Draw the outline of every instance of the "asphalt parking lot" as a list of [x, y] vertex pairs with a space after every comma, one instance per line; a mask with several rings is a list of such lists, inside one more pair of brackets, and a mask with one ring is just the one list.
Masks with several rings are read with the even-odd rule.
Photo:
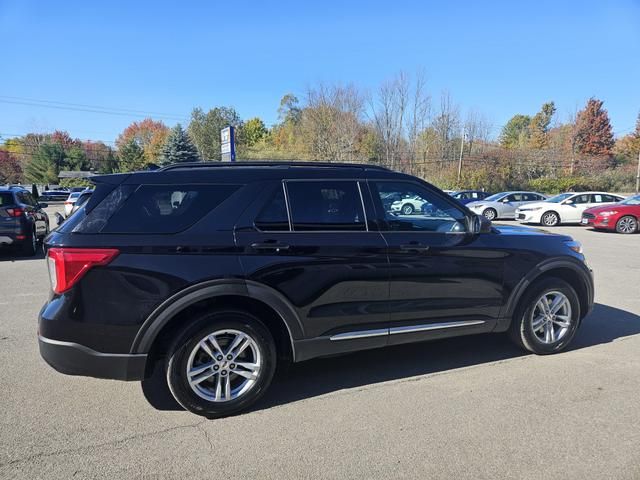
[[569, 233], [582, 242], [589, 262], [596, 274], [596, 307], [579, 332], [570, 351], [547, 358], [523, 354], [502, 335], [485, 335], [371, 351], [297, 364], [285, 375], [280, 375], [265, 398], [250, 413], [221, 420], [205, 420], [163, 404], [160, 410], [150, 407], [139, 384], [64, 376], [55, 372], [40, 359], [36, 339], [36, 317], [50, 287], [43, 257], [29, 259], [0, 254], [0, 478], [217, 478], [521, 478], [544, 479], [573, 478], [640, 479], [640, 237], [595, 232], [578, 227], [558, 227], [554, 231]]

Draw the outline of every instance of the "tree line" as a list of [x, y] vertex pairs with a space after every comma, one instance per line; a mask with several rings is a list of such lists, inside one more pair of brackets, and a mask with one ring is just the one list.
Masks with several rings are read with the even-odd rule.
[[603, 101], [592, 97], [573, 117], [560, 121], [553, 101], [542, 104], [538, 112], [515, 114], [501, 129], [496, 139], [492, 137], [493, 126], [482, 112], [471, 110], [464, 113], [448, 91], [433, 97], [422, 74], [410, 76], [402, 72], [368, 93], [352, 84], [320, 84], [308, 88], [301, 99], [291, 94], [285, 94], [279, 103], [277, 123], [268, 128], [260, 117], [243, 120], [234, 108], [222, 106], [209, 109], [195, 108], [185, 129], [179, 124], [172, 128], [151, 118], [129, 124], [111, 146], [104, 142], [73, 139], [65, 131], [46, 134], [33, 133], [6, 140], [0, 147], [0, 182], [56, 183], [59, 170], [92, 170], [96, 172], [128, 172], [181, 161], [220, 161], [220, 130], [230, 124], [236, 128], [237, 157], [241, 159], [285, 159], [373, 163], [420, 176], [444, 188], [484, 188], [488, 190], [531, 188], [547, 191], [587, 188], [631, 190], [635, 175], [633, 167], [640, 151], [640, 114], [634, 131], [616, 139]]

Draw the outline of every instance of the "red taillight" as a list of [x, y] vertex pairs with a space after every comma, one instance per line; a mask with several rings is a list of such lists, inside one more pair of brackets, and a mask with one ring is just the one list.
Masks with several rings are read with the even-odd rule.
[[68, 290], [91, 268], [108, 264], [119, 254], [119, 250], [115, 249], [79, 248], [50, 248], [47, 253], [47, 260], [52, 288], [55, 293], [60, 294]]
[[14, 207], [16, 208], [7, 208], [6, 210], [9, 216], [12, 217], [18, 217], [22, 216], [25, 212], [26, 211], [22, 208]]

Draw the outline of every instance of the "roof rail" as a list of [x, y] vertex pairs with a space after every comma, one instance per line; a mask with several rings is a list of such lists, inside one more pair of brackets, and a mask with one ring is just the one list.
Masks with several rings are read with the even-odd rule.
[[333, 163], [329, 162], [301, 161], [240, 161], [234, 162], [208, 161], [202, 162], [193, 162], [175, 163], [161, 168], [157, 170], [158, 172], [171, 170], [197, 168], [240, 167], [289, 167], [330, 168], [352, 168], [381, 170], [388, 171], [388, 168], [382, 166], [356, 163]]

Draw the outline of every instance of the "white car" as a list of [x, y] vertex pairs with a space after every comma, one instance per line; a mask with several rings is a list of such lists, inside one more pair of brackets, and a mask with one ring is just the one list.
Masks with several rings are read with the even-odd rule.
[[64, 208], [66, 218], [70, 215], [74, 205], [76, 201], [82, 192], [73, 192], [71, 193], [70, 193], [67, 199], [64, 203]]
[[426, 201], [414, 195], [412, 196], [406, 196], [400, 200], [397, 200], [390, 204], [390, 209], [391, 213], [407, 215], [411, 215], [415, 213], [422, 213], [422, 208]]
[[534, 223], [546, 226], [556, 226], [562, 223], [580, 223], [582, 214], [588, 208], [619, 202], [625, 198], [615, 194], [603, 192], [577, 192], [575, 193], [562, 193], [542, 202], [531, 203], [521, 207], [516, 210], [516, 219], [522, 223]]
[[471, 202], [466, 205], [470, 210], [479, 215], [484, 215], [488, 220], [507, 219], [512, 219], [516, 218], [516, 209], [521, 207], [525, 204], [545, 200], [546, 196], [537, 192], [523, 191], [508, 191], [494, 194], [481, 200]]

